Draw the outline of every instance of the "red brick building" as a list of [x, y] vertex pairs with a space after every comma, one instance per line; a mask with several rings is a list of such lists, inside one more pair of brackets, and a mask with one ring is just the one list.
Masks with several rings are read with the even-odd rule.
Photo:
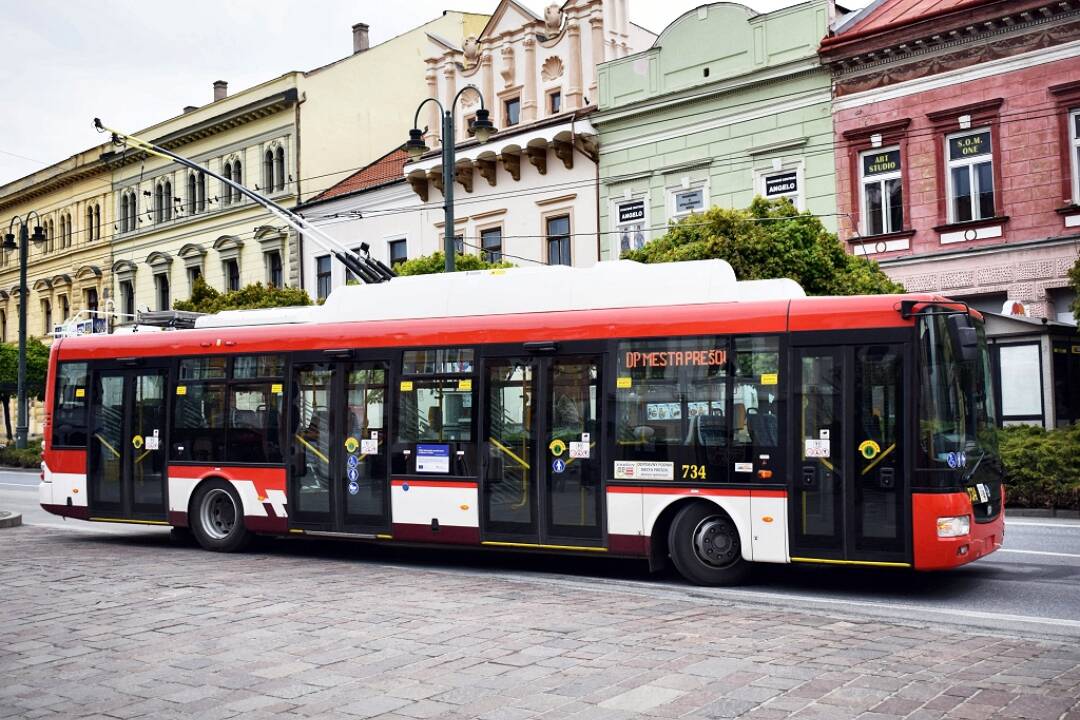
[[821, 44], [820, 57], [834, 73], [834, 119], [841, 235], [854, 252], [876, 258], [888, 274], [913, 291], [933, 290], [969, 301], [978, 308], [998, 312], [1019, 302], [1029, 315], [1072, 321], [1066, 272], [1076, 260], [1080, 229], [1080, 6], [1074, 2], [1033, 2], [1029, 0], [880, 0], [841, 22]]
[[832, 70], [840, 235], [854, 253], [876, 259], [884, 271], [911, 291], [933, 291], [964, 300], [980, 310], [1005, 316], [989, 316], [988, 326], [997, 378], [997, 405], [1003, 422], [1060, 425], [1080, 421], [1080, 343], [1070, 306], [1075, 297], [1066, 277], [1080, 250], [1080, 4], [1072, 0], [1053, 2], [1026, 0], [879, 0], [837, 21], [819, 48], [820, 59]]

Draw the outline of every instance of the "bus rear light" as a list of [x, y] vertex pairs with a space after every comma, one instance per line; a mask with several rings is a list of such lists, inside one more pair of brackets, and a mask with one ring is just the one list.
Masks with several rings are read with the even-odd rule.
[[966, 515], [961, 516], [943, 517], [937, 518], [937, 537], [942, 538], [959, 537], [970, 534], [970, 517]]

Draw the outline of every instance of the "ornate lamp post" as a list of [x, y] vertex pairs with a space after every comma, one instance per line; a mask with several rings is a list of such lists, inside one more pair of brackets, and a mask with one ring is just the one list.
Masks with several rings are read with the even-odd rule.
[[435, 102], [442, 113], [442, 168], [444, 203], [444, 238], [445, 272], [455, 271], [454, 209], [455, 142], [456, 138], [454, 116], [454, 108], [458, 100], [467, 89], [477, 93], [480, 99], [480, 105], [472, 127], [479, 142], [484, 144], [496, 130], [490, 120], [489, 112], [484, 106], [484, 99], [478, 88], [473, 85], [467, 85], [456, 94], [449, 108], [445, 108], [436, 98], [430, 97], [421, 102], [414, 117], [414, 127], [409, 132], [409, 139], [404, 146], [413, 160], [419, 159], [429, 149], [423, 138], [423, 131], [418, 128], [419, 115], [423, 107], [429, 102]]
[[[33, 236], [29, 235], [28, 227], [32, 215], [40, 223], [40, 217], [36, 211], [30, 211], [21, 219], [17, 216], [12, 219], [2, 247], [5, 251], [19, 250], [19, 326], [16, 441], [16, 448], [22, 449], [27, 446], [28, 424], [28, 408], [26, 390], [26, 372], [27, 302], [28, 298], [27, 279], [28, 248], [31, 240], [37, 245], [47, 240], [41, 224], [35, 224]], [[13, 231], [16, 220], [20, 225], [18, 244]]]

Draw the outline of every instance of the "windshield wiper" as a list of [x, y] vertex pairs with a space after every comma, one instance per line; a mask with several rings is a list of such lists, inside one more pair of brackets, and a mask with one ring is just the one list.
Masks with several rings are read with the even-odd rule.
[[970, 471], [965, 474], [962, 480], [962, 483], [966, 484], [973, 476], [979, 467], [981, 463], [987, 454], [987, 450], [982, 450], [982, 451], [976, 462]]

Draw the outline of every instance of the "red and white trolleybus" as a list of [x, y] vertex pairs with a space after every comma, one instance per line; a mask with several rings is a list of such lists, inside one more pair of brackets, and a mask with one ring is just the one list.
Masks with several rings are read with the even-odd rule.
[[994, 551], [1003, 538], [1003, 491], [994, 442], [994, 408], [982, 318], [963, 304], [932, 295], [807, 298], [791, 280], [739, 282], [720, 260], [647, 266], [621, 261], [588, 269], [542, 268], [458, 273], [336, 289], [323, 306], [223, 313], [199, 318], [191, 330], [149, 328], [57, 340], [50, 355], [41, 505], [51, 513], [85, 520], [139, 522], [189, 528], [203, 548], [222, 551], [240, 550], [254, 534], [321, 535], [390, 543], [449, 545], [640, 557], [659, 567], [669, 559], [687, 580], [708, 585], [737, 582], [752, 562], [861, 564], [929, 569], [953, 568]]

